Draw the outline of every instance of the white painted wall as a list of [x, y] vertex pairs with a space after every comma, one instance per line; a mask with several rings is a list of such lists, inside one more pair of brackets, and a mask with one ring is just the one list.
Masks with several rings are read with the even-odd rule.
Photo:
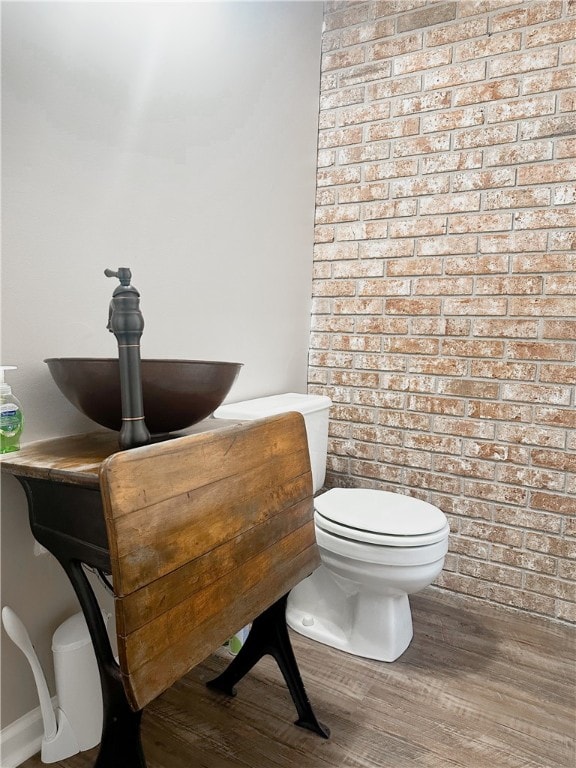
[[[131, 266], [146, 323], [142, 344], [142, 356], [234, 360], [245, 364], [229, 400], [289, 390], [305, 391], [310, 305], [322, 4], [309, 2], [231, 3], [3, 3], [3, 162], [2, 361], [20, 366], [11, 379], [26, 416], [25, 442], [94, 428], [70, 407], [52, 382], [42, 359], [52, 356], [115, 356], [115, 338], [106, 331], [108, 305], [115, 282], [104, 277], [105, 267]], [[77, 608], [72, 592], [55, 561], [33, 558], [23, 493], [14, 479], [6, 478], [2, 502], [2, 604], [10, 604], [27, 624], [44, 662], [50, 664], [50, 637], [57, 624]], [[2, 726], [37, 705], [33, 683], [23, 658], [2, 634]]]

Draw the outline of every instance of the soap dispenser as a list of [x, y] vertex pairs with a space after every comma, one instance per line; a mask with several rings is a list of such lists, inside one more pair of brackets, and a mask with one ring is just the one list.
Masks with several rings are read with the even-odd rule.
[[0, 366], [0, 455], [20, 450], [20, 439], [23, 428], [23, 415], [21, 406], [19, 401], [12, 393], [11, 387], [4, 380], [4, 371], [9, 370], [16, 370], [16, 366]]

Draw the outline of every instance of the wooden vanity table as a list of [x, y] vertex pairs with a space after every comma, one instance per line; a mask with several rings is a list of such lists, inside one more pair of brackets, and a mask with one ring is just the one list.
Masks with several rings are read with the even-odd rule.
[[[139, 732], [142, 709], [243, 626], [253, 621], [247, 642], [223, 674], [207, 685], [232, 696], [235, 685], [265, 653], [273, 655], [282, 671], [298, 713], [297, 724], [327, 738], [328, 730], [317, 721], [306, 694], [288, 636], [285, 620], [286, 593], [320, 564], [314, 533], [311, 472], [304, 423], [301, 415], [292, 413], [247, 423], [207, 419], [180, 436], [119, 453], [115, 432], [96, 432], [38, 442], [0, 458], [2, 470], [16, 476], [26, 493], [33, 536], [60, 561], [72, 584], [88, 624], [97, 659], [103, 691], [104, 725], [96, 768], [146, 768]], [[115, 661], [99, 607], [82, 564], [113, 576], [119, 662]]]

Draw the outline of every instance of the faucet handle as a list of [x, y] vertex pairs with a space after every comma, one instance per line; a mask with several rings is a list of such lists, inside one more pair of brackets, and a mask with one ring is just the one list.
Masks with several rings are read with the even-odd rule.
[[131, 271], [129, 268], [121, 267], [116, 271], [109, 269], [105, 269], [104, 274], [108, 277], [115, 277], [119, 279], [121, 285], [126, 286], [130, 286], [131, 278]]

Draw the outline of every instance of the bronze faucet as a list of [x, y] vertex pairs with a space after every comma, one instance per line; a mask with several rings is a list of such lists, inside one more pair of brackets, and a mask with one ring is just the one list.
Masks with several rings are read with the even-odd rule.
[[144, 326], [144, 320], [139, 307], [140, 294], [136, 288], [131, 285], [131, 269], [122, 267], [116, 272], [106, 268], [105, 273], [106, 277], [117, 277], [121, 284], [114, 290], [110, 305], [107, 329], [115, 335], [118, 343], [122, 416], [122, 425], [119, 438], [120, 449], [127, 449], [148, 444], [151, 438], [144, 419], [140, 355], [140, 340]]

